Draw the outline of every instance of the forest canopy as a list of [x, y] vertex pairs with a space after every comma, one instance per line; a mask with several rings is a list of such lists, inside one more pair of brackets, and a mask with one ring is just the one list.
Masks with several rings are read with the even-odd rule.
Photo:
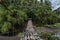
[[45, 3], [41, 3], [36, 0], [1, 0], [0, 3], [0, 32], [2, 33], [11, 32], [13, 29], [14, 31], [18, 29], [19, 31], [22, 27], [22, 31], [26, 26], [26, 22], [28, 21], [28, 18], [32, 18], [33, 23], [35, 24], [42, 25], [49, 24], [53, 24], [59, 21], [57, 20], [60, 18], [58, 18], [56, 13], [54, 12], [52, 12], [51, 7], [51, 3], [50, 2], [46, 0]]

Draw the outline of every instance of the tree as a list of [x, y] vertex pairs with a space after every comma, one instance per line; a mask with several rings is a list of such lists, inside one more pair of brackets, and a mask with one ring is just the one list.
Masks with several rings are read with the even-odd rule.
[[[35, 24], [40, 24], [38, 25], [43, 24], [41, 25], [48, 24], [52, 24], [56, 22], [57, 21], [56, 18], [55, 12], [54, 14], [51, 10], [51, 6], [49, 1], [45, 1], [47, 2], [42, 4], [40, 3], [36, 0], [1, 0], [0, 5], [0, 10], [1, 8], [0, 13], [0, 27], [1, 31], [0, 32], [3, 32], [1, 33], [6, 32], [4, 33], [9, 32], [11, 31], [9, 30], [13, 31], [12, 30], [16, 31], [14, 30], [18, 30], [22, 28], [24, 28], [22, 30], [25, 28], [26, 22], [28, 18], [32, 18], [32, 19]], [[10, 28], [10, 26], [11, 26], [11, 27]], [[13, 28], [15, 29], [12, 29]], [[4, 30], [5, 30], [5, 31], [4, 32]], [[8, 30], [10, 31], [7, 31]]]
[[[50, 2], [49, 1], [45, 1], [47, 2], [43, 4], [38, 4], [37, 8], [35, 9], [33, 15], [34, 13], [34, 17], [33, 20], [35, 24], [42, 25], [49, 24], [53, 24], [57, 22], [57, 18], [56, 13], [52, 12]], [[47, 4], [48, 4], [48, 5], [47, 6]]]
[[[0, 28], [1, 30], [0, 31], [2, 33], [10, 32], [14, 30], [15, 31], [15, 30], [19, 30], [20, 29], [21, 32], [25, 28], [26, 22], [27, 21], [27, 15], [26, 15], [26, 12], [22, 10], [16, 8], [16, 6], [15, 5], [12, 5], [12, 3], [10, 4], [10, 2], [11, 0], [10, 1], [8, 0], [9, 1], [3, 0], [3, 4], [2, 3], [0, 4], [0, 8], [1, 10], [0, 10]], [[18, 2], [16, 1], [16, 2]], [[7, 2], [5, 3], [5, 2]], [[21, 5], [19, 4], [19, 5]], [[13, 29], [13, 28], [15, 28]], [[15, 4], [15, 3], [14, 3]], [[17, 4], [16, 4], [17, 5]], [[18, 7], [18, 6], [17, 6]], [[7, 9], [6, 8], [7, 8]], [[22, 29], [21, 29], [22, 28]]]

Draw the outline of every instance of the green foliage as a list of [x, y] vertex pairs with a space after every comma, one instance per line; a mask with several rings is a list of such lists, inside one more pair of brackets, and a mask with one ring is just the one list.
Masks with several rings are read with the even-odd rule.
[[33, 20], [34, 21], [39, 24], [52, 24], [57, 22], [57, 18], [56, 13], [52, 12], [50, 7], [44, 4], [45, 5], [41, 5], [36, 9], [38, 10], [35, 10], [34, 14], [35, 18], [34, 16]]
[[[1, 33], [6, 33], [6, 32], [9, 32], [10, 30], [12, 31], [12, 30], [19, 30], [20, 29], [20, 30], [23, 30], [26, 24], [26, 21], [27, 21], [27, 15], [26, 15], [26, 12], [22, 10], [17, 10], [16, 8], [14, 8], [14, 6], [12, 5], [10, 7], [7, 6], [9, 10], [5, 9], [1, 4], [0, 7], [1, 10], [0, 10], [0, 31]], [[9, 10], [10, 10], [10, 11]], [[13, 29], [14, 28], [14, 29]], [[22, 29], [21, 29], [22, 28]]]
[[[57, 14], [51, 11], [51, 5], [49, 1], [46, 1], [46, 3], [45, 4], [43, 3], [43, 4], [39, 3], [37, 0], [2, 0], [0, 4], [0, 8], [1, 10], [0, 10], [0, 29], [2, 30], [0, 32], [4, 33], [3, 32], [7, 32], [7, 30], [12, 30], [12, 28], [14, 28], [14, 30], [21, 29], [21, 28], [24, 28], [26, 24], [26, 22], [28, 18], [32, 18], [33, 22], [38, 25], [42, 24], [41, 25], [44, 25], [44, 24], [52, 24], [57, 22], [57, 15], [56, 15]], [[10, 28], [10, 25], [11, 25], [11, 28]], [[9, 26], [7, 27], [7, 26]], [[4, 28], [5, 28], [5, 29]], [[4, 29], [4, 30], [3, 29]], [[23, 29], [22, 30], [23, 30]], [[5, 30], [5, 31], [4, 31]]]
[[46, 40], [58, 40], [58, 38], [53, 35], [55, 34], [51, 33], [41, 33], [41, 37], [45, 39]]
[[7, 22], [4, 22], [1, 28], [1, 32], [4, 33], [9, 32], [9, 30], [11, 27], [11, 23]]
[[60, 23], [55, 23], [54, 26], [60, 26]]
[[20, 37], [24, 34], [20, 32], [21, 33], [18, 33], [19, 38]]

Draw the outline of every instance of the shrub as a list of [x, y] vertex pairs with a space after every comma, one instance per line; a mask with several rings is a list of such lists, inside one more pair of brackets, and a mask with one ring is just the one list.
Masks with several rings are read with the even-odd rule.
[[46, 40], [58, 40], [58, 38], [53, 35], [55, 34], [51, 33], [41, 33], [41, 37], [45, 39]]

